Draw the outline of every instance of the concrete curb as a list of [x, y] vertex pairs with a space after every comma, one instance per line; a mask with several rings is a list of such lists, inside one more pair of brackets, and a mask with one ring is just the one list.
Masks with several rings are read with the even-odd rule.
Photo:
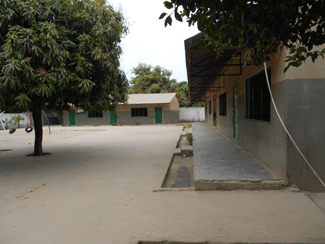
[[177, 148], [175, 149], [170, 161], [168, 162], [168, 166], [166, 163], [166, 166], [163, 172], [159, 178], [153, 190], [153, 192], [166, 191], [192, 191], [196, 189], [194, 187], [184, 188], [164, 188], [163, 185], [165, 184], [169, 170], [174, 159], [175, 155], [182, 155], [181, 152], [181, 148]]
[[226, 191], [237, 190], [277, 190], [284, 189], [288, 184], [289, 183], [285, 180], [273, 180], [251, 181], [237, 181], [233, 180], [227, 181], [219, 181], [217, 180], [213, 181], [199, 180], [194, 182], [195, 188], [195, 190], [199, 191], [216, 190], [222, 190]]

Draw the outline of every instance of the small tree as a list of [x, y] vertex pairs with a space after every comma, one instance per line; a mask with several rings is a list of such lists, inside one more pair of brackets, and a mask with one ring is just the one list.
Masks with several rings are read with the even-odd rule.
[[5, 124], [5, 128], [8, 129], [9, 127], [9, 125], [12, 121], [12, 117], [10, 120], [7, 118], [6, 118], [3, 120], [1, 121]]
[[42, 122], [41, 117], [42, 111], [59, 111], [68, 110], [71, 104], [86, 110], [101, 111], [111, 109], [115, 104], [126, 101], [128, 84], [125, 74], [120, 69], [119, 59], [122, 51], [120, 46], [121, 38], [127, 31], [124, 18], [121, 12], [116, 11], [103, 0], [1, 0], [0, 5], [0, 103], [1, 109], [12, 112], [28, 110], [32, 112], [35, 130], [34, 156], [43, 155], [42, 142]]
[[25, 118], [20, 115], [16, 115], [18, 116], [15, 116], [12, 118], [16, 125], [17, 124], [18, 124], [18, 128], [20, 128], [20, 126], [19, 122], [23, 120], [25, 120]]

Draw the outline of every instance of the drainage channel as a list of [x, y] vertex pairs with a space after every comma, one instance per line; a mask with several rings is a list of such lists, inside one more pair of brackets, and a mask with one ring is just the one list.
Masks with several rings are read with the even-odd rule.
[[181, 153], [175, 153], [173, 156], [163, 183], [161, 187], [164, 188], [194, 188], [194, 182], [193, 169], [194, 165], [193, 158], [193, 152], [192, 148], [186, 138], [186, 134], [191, 132], [191, 126], [184, 126], [183, 131], [177, 144], [177, 148], [181, 149]]
[[172, 161], [162, 186], [164, 188], [187, 188], [194, 187], [193, 165], [193, 156], [185, 156], [184, 157], [182, 153], [178, 153], [173, 155]]

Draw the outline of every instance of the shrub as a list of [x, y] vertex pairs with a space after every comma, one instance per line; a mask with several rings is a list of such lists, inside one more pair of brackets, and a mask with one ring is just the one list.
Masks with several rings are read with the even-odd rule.
[[192, 133], [188, 133], [186, 136], [187, 141], [190, 143], [191, 146], [193, 142], [193, 137]]

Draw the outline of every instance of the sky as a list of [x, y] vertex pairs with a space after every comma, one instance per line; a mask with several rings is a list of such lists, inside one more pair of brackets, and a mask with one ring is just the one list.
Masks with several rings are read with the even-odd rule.
[[171, 78], [177, 80], [177, 82], [187, 81], [185, 57], [184, 40], [185, 40], [195, 35], [199, 32], [195, 26], [189, 27], [187, 21], [179, 22], [173, 18], [172, 26], [164, 27], [164, 20], [159, 20], [159, 16], [163, 12], [171, 13], [172, 11], [165, 8], [163, 4], [164, 0], [107, 0], [115, 9], [121, 9], [129, 24], [130, 32], [122, 41], [123, 54], [121, 58], [121, 67], [126, 74], [129, 81], [134, 76], [131, 71], [133, 67], [137, 67], [139, 63], [143, 63], [154, 66], [158, 65], [173, 72]]

